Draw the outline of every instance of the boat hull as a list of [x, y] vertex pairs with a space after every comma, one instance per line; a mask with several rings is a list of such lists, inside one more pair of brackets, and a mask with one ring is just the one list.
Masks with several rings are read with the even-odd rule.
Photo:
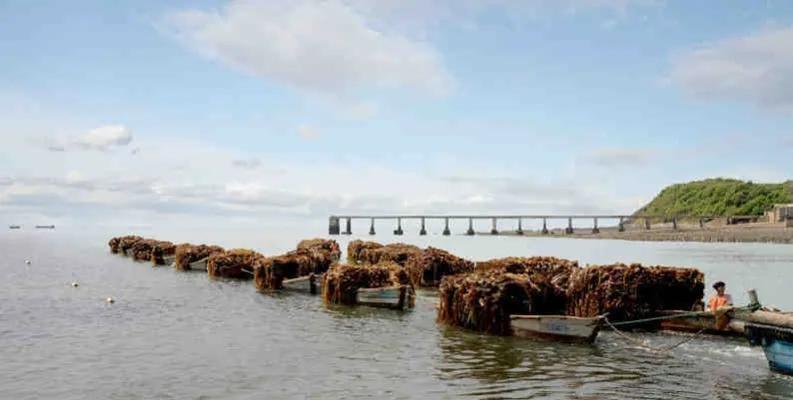
[[205, 258], [188, 264], [188, 270], [199, 271], [207, 271], [208, 267], [207, 266], [208, 258]]
[[356, 300], [357, 304], [375, 307], [398, 309], [405, 309], [410, 306], [409, 289], [406, 285], [398, 286], [382, 288], [366, 288], [358, 289], [356, 296]]
[[560, 340], [591, 343], [595, 340], [602, 324], [603, 317], [586, 318], [556, 315], [513, 315], [510, 322], [513, 335], [520, 337], [539, 337]]
[[781, 328], [767, 325], [748, 323], [745, 328], [747, 337], [751, 344], [762, 346], [770, 368], [773, 371], [788, 375], [793, 375], [793, 329], [787, 328]]
[[283, 289], [292, 291], [307, 292], [313, 294], [318, 294], [318, 284], [317, 284], [320, 280], [317, 276], [313, 275], [305, 276], [291, 279], [287, 279], [282, 282]]

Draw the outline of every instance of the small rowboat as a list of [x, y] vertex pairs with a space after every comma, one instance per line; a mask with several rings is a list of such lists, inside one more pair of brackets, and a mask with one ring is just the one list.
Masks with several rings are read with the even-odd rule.
[[361, 288], [357, 290], [356, 297], [356, 302], [361, 305], [386, 308], [399, 309], [406, 309], [412, 305], [411, 298], [412, 294], [410, 288], [406, 285], [378, 288]]
[[190, 267], [187, 269], [192, 270], [207, 271], [207, 264], [208, 258], [203, 258], [203, 259], [189, 263], [188, 266]]
[[773, 371], [788, 375], [793, 375], [793, 329], [762, 324], [750, 323], [746, 323], [745, 328], [745, 332], [750, 344], [762, 346], [770, 368]]
[[511, 315], [511, 327], [513, 335], [521, 337], [542, 337], [572, 341], [593, 343], [601, 327], [604, 317], [600, 316], [591, 318], [557, 315]]
[[313, 294], [318, 294], [317, 276], [313, 274], [309, 275], [291, 279], [287, 279], [282, 282], [283, 289], [303, 292], [307, 292]]

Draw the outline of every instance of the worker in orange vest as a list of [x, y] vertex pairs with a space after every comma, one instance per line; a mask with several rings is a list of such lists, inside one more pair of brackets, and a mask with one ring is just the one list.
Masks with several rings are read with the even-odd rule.
[[719, 330], [725, 330], [728, 326], [731, 315], [730, 311], [732, 310], [732, 299], [730, 295], [726, 293], [726, 283], [719, 281], [714, 283], [713, 287], [716, 292], [715, 294], [711, 296], [708, 302], [708, 311], [713, 312], [715, 320], [715, 327]]
[[725, 306], [730, 307], [733, 305], [732, 301], [732, 297], [728, 294], [726, 294], [726, 285], [723, 281], [719, 281], [715, 283], [714, 282], [713, 287], [716, 292], [715, 294], [711, 296], [708, 302], [708, 311], [714, 311]]

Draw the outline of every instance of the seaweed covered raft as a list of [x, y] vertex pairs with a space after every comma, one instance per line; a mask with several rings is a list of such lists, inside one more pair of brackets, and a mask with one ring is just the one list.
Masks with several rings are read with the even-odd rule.
[[[127, 256], [131, 255], [132, 246], [141, 241], [146, 240], [139, 236], [131, 235], [127, 235], [129, 236], [124, 236], [119, 238], [118, 242], [116, 244], [116, 252], [121, 254]], [[112, 252], [112, 246], [111, 249]]]
[[340, 261], [341, 253], [340, 247], [336, 241], [326, 239], [316, 238], [314, 239], [306, 239], [299, 242], [296, 249], [299, 250], [309, 250], [313, 252], [324, 253], [333, 261]]
[[135, 261], [150, 261], [152, 248], [157, 245], [159, 241], [152, 239], [144, 239], [135, 242], [131, 247], [132, 256]]
[[161, 265], [166, 265], [165, 258], [174, 256], [176, 247], [172, 242], [168, 241], [158, 241], [154, 244], [153, 244], [150, 251], [152, 264], [156, 266]]
[[524, 274], [529, 275], [533, 281], [546, 283], [552, 286], [557, 297], [566, 298], [569, 284], [569, 279], [573, 272], [580, 269], [577, 261], [570, 260], [553, 257], [536, 256], [534, 257], [509, 257], [490, 260], [476, 263], [475, 268], [476, 271], [499, 271], [507, 273]]
[[257, 264], [254, 269], [254, 282], [257, 288], [261, 290], [268, 289], [283, 289], [283, 280], [316, 274], [321, 274], [327, 271], [330, 267], [337, 260], [333, 258], [332, 252], [303, 247], [279, 256], [269, 257], [265, 258], [262, 262]]
[[539, 274], [512, 273], [496, 268], [487, 270], [481, 270], [466, 274], [451, 275], [443, 278], [439, 287], [439, 295], [440, 301], [437, 318], [438, 322], [497, 335], [511, 335], [510, 316], [517, 314], [562, 314], [566, 305], [565, 296], [559, 296], [557, 289]]
[[413, 288], [403, 267], [393, 262], [385, 262], [377, 265], [336, 264], [327, 271], [322, 283], [322, 292], [324, 301], [329, 304], [337, 304], [354, 305], [358, 304], [358, 289], [400, 287], [403, 294], [398, 308], [409, 308], [414, 306], [415, 300]]
[[233, 249], [223, 252], [215, 253], [209, 256], [207, 263], [207, 269], [209, 276], [215, 277], [239, 279], [252, 279], [254, 270], [260, 263], [264, 262], [265, 257], [261, 254], [252, 250], [244, 249]]
[[374, 242], [367, 242], [355, 240], [348, 245], [348, 262], [352, 263], [373, 264], [389, 261], [404, 267], [410, 258], [421, 254], [422, 250], [417, 246], [401, 243], [396, 243], [384, 245]]
[[592, 317], [608, 312], [610, 319], [615, 321], [636, 319], [655, 315], [659, 310], [690, 310], [701, 302], [704, 294], [704, 274], [693, 268], [653, 267], [644, 267], [639, 264], [614, 264], [601, 266], [591, 266], [574, 271], [570, 277], [567, 314], [583, 317]]
[[175, 257], [175, 268], [182, 271], [191, 270], [191, 263], [205, 259], [211, 255], [216, 253], [220, 253], [224, 251], [223, 247], [212, 245], [204, 245], [206, 244], [195, 245], [184, 243], [186, 244], [180, 244], [176, 246], [174, 255]]
[[373, 250], [378, 249], [383, 247], [383, 245], [379, 243], [371, 241], [355, 240], [349, 242], [347, 249], [347, 263], [357, 263], [362, 261], [362, 253], [369, 252]]
[[444, 250], [432, 247], [429, 247], [420, 253], [409, 258], [405, 266], [411, 281], [414, 286], [433, 287], [437, 287], [442, 277], [448, 275], [471, 272], [474, 268], [474, 263], [465, 259], [456, 256]]

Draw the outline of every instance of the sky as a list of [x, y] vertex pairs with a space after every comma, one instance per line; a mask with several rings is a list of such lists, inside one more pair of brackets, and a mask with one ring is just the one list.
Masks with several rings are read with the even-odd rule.
[[712, 177], [727, 177], [774, 183], [793, 178], [793, 1], [535, 0], [401, 0], [68, 1], [0, 0], [0, 222], [104, 225], [254, 223], [265, 221], [326, 221], [329, 214], [406, 213], [458, 214], [463, 213], [632, 213], [668, 184]]

